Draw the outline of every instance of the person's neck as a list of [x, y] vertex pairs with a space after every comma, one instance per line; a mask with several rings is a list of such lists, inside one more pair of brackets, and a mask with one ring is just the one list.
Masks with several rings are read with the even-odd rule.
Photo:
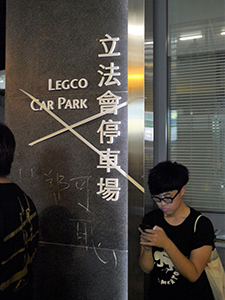
[[183, 201], [182, 203], [178, 209], [172, 214], [171, 215], [167, 215], [165, 214], [164, 216], [168, 223], [172, 225], [178, 225], [182, 223], [187, 217], [190, 213], [190, 207], [188, 207]]
[[4, 176], [0, 176], [0, 184], [3, 183], [10, 183], [11, 182], [8, 178]]

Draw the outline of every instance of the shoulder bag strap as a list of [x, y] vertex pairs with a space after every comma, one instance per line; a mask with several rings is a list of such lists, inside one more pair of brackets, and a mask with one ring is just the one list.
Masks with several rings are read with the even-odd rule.
[[194, 226], [194, 234], [196, 231], [197, 223], [199, 219], [202, 215], [200, 214], [196, 219]]

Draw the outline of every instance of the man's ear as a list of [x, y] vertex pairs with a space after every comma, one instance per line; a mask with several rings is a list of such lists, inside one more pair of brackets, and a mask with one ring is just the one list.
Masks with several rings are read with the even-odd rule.
[[186, 190], [186, 185], [184, 185], [181, 190], [181, 196], [183, 196]]

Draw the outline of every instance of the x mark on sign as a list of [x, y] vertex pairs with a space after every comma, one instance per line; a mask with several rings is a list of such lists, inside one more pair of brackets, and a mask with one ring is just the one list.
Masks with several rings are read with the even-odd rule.
[[133, 184], [141, 191], [144, 193], [144, 188], [128, 174], [119, 167], [111, 160], [106, 156], [82, 136], [77, 132], [72, 128], [74, 128], [98, 118], [115, 110], [115, 108], [120, 108], [124, 107], [129, 104], [139, 99], [133, 99], [107, 110], [101, 113], [99, 113], [83, 120], [79, 122], [69, 125], [50, 110], [45, 107], [32, 95], [22, 89], [19, 89], [43, 109], [56, 120], [61, 124], [65, 127], [64, 128], [51, 134], [30, 143], [29, 142], [30, 147], [40, 142], [51, 138], [64, 132], [69, 131], [95, 152], [114, 167], [114, 168], [126, 178]]

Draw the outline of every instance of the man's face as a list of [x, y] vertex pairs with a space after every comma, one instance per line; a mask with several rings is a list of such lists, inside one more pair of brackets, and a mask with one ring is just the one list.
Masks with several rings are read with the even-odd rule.
[[158, 195], [152, 196], [152, 198], [156, 203], [159, 209], [160, 209], [166, 214], [173, 214], [179, 207], [182, 202], [183, 202], [182, 197], [185, 191], [185, 187], [184, 187], [180, 190], [174, 190], [162, 193]]

